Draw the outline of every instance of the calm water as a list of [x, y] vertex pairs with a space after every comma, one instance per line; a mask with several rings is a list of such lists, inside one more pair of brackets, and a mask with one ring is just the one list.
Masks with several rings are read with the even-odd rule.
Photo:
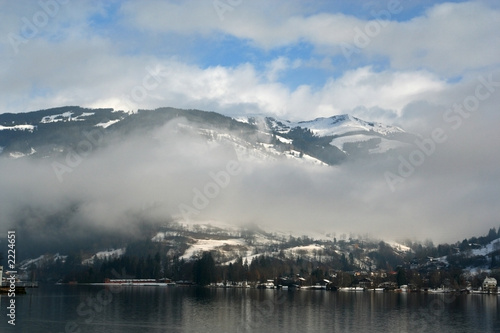
[[0, 332], [186, 332], [385, 332], [500, 332], [500, 297], [489, 295], [468, 295], [454, 296], [442, 294], [405, 294], [362, 292], [293, 291], [243, 289], [214, 289], [174, 287], [126, 287], [111, 289], [100, 286], [42, 286], [37, 289], [30, 290], [29, 294], [16, 296], [16, 327], [8, 326], [6, 313], [8, 298], [3, 294], [0, 299], [1, 312]]

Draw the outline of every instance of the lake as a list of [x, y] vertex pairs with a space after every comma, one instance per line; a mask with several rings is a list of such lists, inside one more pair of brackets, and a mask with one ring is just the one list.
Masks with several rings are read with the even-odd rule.
[[16, 295], [16, 327], [9, 325], [6, 316], [9, 299], [6, 294], [0, 297], [1, 315], [0, 332], [118, 332], [122, 333], [135, 332], [358, 332], [468, 332], [500, 332], [500, 297], [492, 295], [463, 295], [408, 293], [340, 292], [305, 290], [218, 289], [189, 287], [113, 287], [82, 285], [42, 285], [37, 289], [28, 289], [28, 295]]

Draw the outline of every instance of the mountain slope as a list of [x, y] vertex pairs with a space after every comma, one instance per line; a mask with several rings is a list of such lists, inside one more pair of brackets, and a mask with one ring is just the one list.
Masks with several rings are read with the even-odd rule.
[[27, 156], [42, 158], [51, 158], [65, 156], [70, 152], [84, 149], [85, 142], [93, 138], [104, 139], [103, 145], [110, 144], [112, 138], [123, 140], [132, 133], [140, 133], [147, 134], [173, 120], [178, 122], [177, 129], [188, 130], [197, 135], [205, 137], [208, 142], [220, 142], [233, 148], [240, 159], [273, 160], [283, 158], [313, 164], [334, 165], [354, 157], [382, 154], [406, 147], [412, 136], [399, 128], [378, 123], [368, 122], [349, 115], [343, 115], [300, 122], [293, 122], [267, 117], [239, 117], [235, 119], [213, 112], [207, 112], [196, 110], [183, 110], [172, 108], [162, 108], [154, 110], [141, 110], [136, 113], [127, 113], [110, 109], [87, 109], [74, 106], [64, 107], [19, 114], [0, 114], [0, 157], [17, 158]]
[[353, 133], [364, 132], [369, 132], [380, 135], [385, 135], [401, 133], [405, 133], [405, 131], [400, 128], [379, 123], [365, 121], [347, 114], [325, 118], [317, 118], [313, 120], [296, 122], [284, 121], [279, 121], [273, 118], [268, 118], [272, 125], [273, 129], [281, 133], [287, 133], [290, 129], [298, 127], [310, 130], [314, 135], [319, 137], [332, 136], [340, 136]]
[[[386, 242], [369, 238], [338, 236], [334, 233], [318, 234], [314, 237], [280, 232], [272, 232], [256, 225], [241, 227], [211, 221], [195, 223], [172, 223], [166, 224], [150, 235], [151, 239], [123, 243], [113, 248], [109, 246], [78, 251], [64, 255], [47, 253], [34, 259], [27, 259], [18, 265], [19, 275], [25, 279], [35, 275], [43, 279], [56, 281], [61, 278], [68, 280], [78, 279], [82, 282], [101, 282], [103, 278], [111, 276], [110, 267], [119, 272], [125, 271], [138, 278], [151, 278], [166, 277], [178, 280], [192, 279], [193, 265], [209, 252], [219, 273], [219, 280], [240, 281], [254, 281], [284, 277], [294, 278], [296, 272], [310, 280], [325, 275], [329, 279], [335, 279], [337, 285], [344, 284], [348, 286], [364, 276], [378, 283], [412, 284], [419, 288], [435, 288], [444, 285], [449, 288], [470, 286], [471, 281], [476, 288], [485, 275], [498, 273], [500, 253], [500, 235], [495, 232], [494, 239], [487, 243], [485, 238], [480, 244], [458, 243], [452, 245], [442, 244], [436, 247], [409, 242], [405, 245], [394, 242]], [[243, 274], [236, 274], [235, 267], [243, 268]], [[434, 258], [428, 254], [439, 255]], [[74, 274], [78, 270], [83, 273]]]

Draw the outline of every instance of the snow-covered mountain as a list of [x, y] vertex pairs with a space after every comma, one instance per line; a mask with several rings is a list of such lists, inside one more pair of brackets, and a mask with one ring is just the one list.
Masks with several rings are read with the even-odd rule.
[[[258, 225], [244, 226], [237, 226], [215, 221], [202, 221], [200, 222], [173, 222], [160, 228], [151, 238], [152, 246], [159, 246], [165, 250], [165, 255], [189, 261], [197, 259], [205, 252], [211, 252], [218, 264], [225, 265], [232, 263], [239, 258], [250, 263], [255, 258], [263, 255], [271, 257], [294, 260], [300, 258], [313, 262], [325, 262], [338, 261], [343, 256], [348, 258], [350, 253], [356, 251], [363, 254], [352, 258], [353, 266], [365, 270], [375, 270], [378, 262], [368, 255], [378, 249], [378, 241], [348, 237], [344, 234], [338, 235], [334, 232], [316, 232], [312, 230], [306, 230], [302, 232], [294, 232], [272, 231]], [[113, 260], [126, 254], [133, 255], [133, 253], [127, 253], [127, 244], [121, 244], [125, 247], [113, 249], [108, 247], [93, 253], [83, 253], [81, 260], [82, 265], [93, 266], [97, 261]], [[68, 256], [46, 254], [34, 259], [26, 259], [18, 266], [25, 271], [32, 265], [41, 266], [54, 263], [58, 260], [64, 262]], [[388, 248], [393, 251], [397, 262], [403, 263], [405, 256], [412, 253], [411, 248], [392, 241], [387, 243]]]
[[294, 122], [263, 116], [237, 117], [233, 118], [212, 112], [166, 108], [151, 110], [141, 110], [136, 113], [129, 113], [107, 109], [86, 109], [78, 107], [62, 107], [53, 109], [17, 114], [0, 114], [0, 157], [17, 158], [23, 157], [42, 158], [63, 156], [80, 144], [90, 132], [98, 130], [101, 136], [118, 136], [124, 139], [132, 132], [142, 131], [149, 132], [164, 125], [170, 121], [184, 119], [176, 125], [202, 136], [210, 142], [224, 143], [234, 149], [239, 159], [252, 159], [263, 160], [288, 159], [297, 162], [324, 165], [335, 165], [351, 158], [374, 156], [392, 152], [408, 147], [413, 136], [398, 127], [362, 120], [349, 115], [341, 115], [307, 121]]
[[308, 121], [292, 122], [285, 120], [277, 120], [273, 118], [267, 118], [271, 124], [273, 130], [279, 133], [287, 133], [292, 129], [298, 127], [308, 129], [316, 136], [321, 137], [332, 136], [336, 137], [349, 134], [361, 132], [368, 132], [377, 135], [386, 135], [398, 133], [405, 133], [405, 131], [398, 127], [385, 125], [380, 123], [372, 122], [368, 122], [347, 114], [328, 117], [330, 118], [318, 118]]
[[[295, 232], [272, 231], [258, 225], [237, 226], [215, 221], [203, 222], [175, 222], [167, 224], [151, 234], [151, 239], [138, 245], [122, 243], [123, 247], [113, 248], [106, 247], [95, 252], [81, 251], [77, 264], [93, 268], [107, 261], [112, 261], [125, 256], [132, 257], [160, 251], [165, 260], [191, 262], [201, 258], [204, 253], [210, 252], [217, 265], [227, 266], [238, 261], [250, 264], [255, 259], [264, 257], [291, 262], [308, 262], [314, 265], [329, 265], [337, 269], [364, 272], [389, 271], [402, 266], [423, 276], [454, 269], [461, 269], [468, 278], [484, 273], [488, 274], [498, 268], [500, 253], [500, 238], [489, 239], [499, 236], [473, 238], [481, 243], [458, 242], [450, 245], [444, 244], [434, 247], [424, 247], [417, 243], [403, 243], [392, 241], [383, 241], [359, 236], [340, 234], [333, 232], [317, 232], [310, 230], [303, 233]], [[26, 272], [35, 267], [39, 269], [65, 263], [69, 256], [57, 254], [44, 254], [37, 258], [25, 260], [19, 264], [19, 270]], [[434, 258], [428, 254], [439, 255]]]
[[368, 152], [369, 154], [384, 153], [392, 149], [404, 148], [409, 145], [403, 138], [408, 138], [408, 134], [401, 128], [387, 125], [375, 122], [368, 122], [347, 114], [323, 118], [318, 118], [313, 120], [307, 121], [294, 122], [279, 120], [272, 118], [267, 118], [268, 123], [273, 131], [282, 134], [288, 134], [292, 129], [300, 128], [311, 132], [315, 137], [322, 138], [332, 138], [329, 144], [336, 147], [346, 154], [351, 150], [364, 145], [372, 145]]

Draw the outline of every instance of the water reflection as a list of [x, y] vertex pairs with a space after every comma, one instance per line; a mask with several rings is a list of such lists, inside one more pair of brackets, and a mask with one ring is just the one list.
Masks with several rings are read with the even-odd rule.
[[[500, 297], [489, 295], [471, 295], [384, 293], [361, 292], [293, 291], [244, 289], [217, 289], [186, 287], [128, 287], [112, 290], [97, 286], [46, 286], [16, 298], [17, 314], [16, 331], [43, 332], [64, 332], [69, 325], [83, 332], [294, 332], [423, 332], [496, 332], [500, 326], [498, 301]], [[0, 306], [5, 313], [7, 297], [0, 297]], [[7, 324], [5, 319], [0, 324], [0, 331], [4, 331]]]

